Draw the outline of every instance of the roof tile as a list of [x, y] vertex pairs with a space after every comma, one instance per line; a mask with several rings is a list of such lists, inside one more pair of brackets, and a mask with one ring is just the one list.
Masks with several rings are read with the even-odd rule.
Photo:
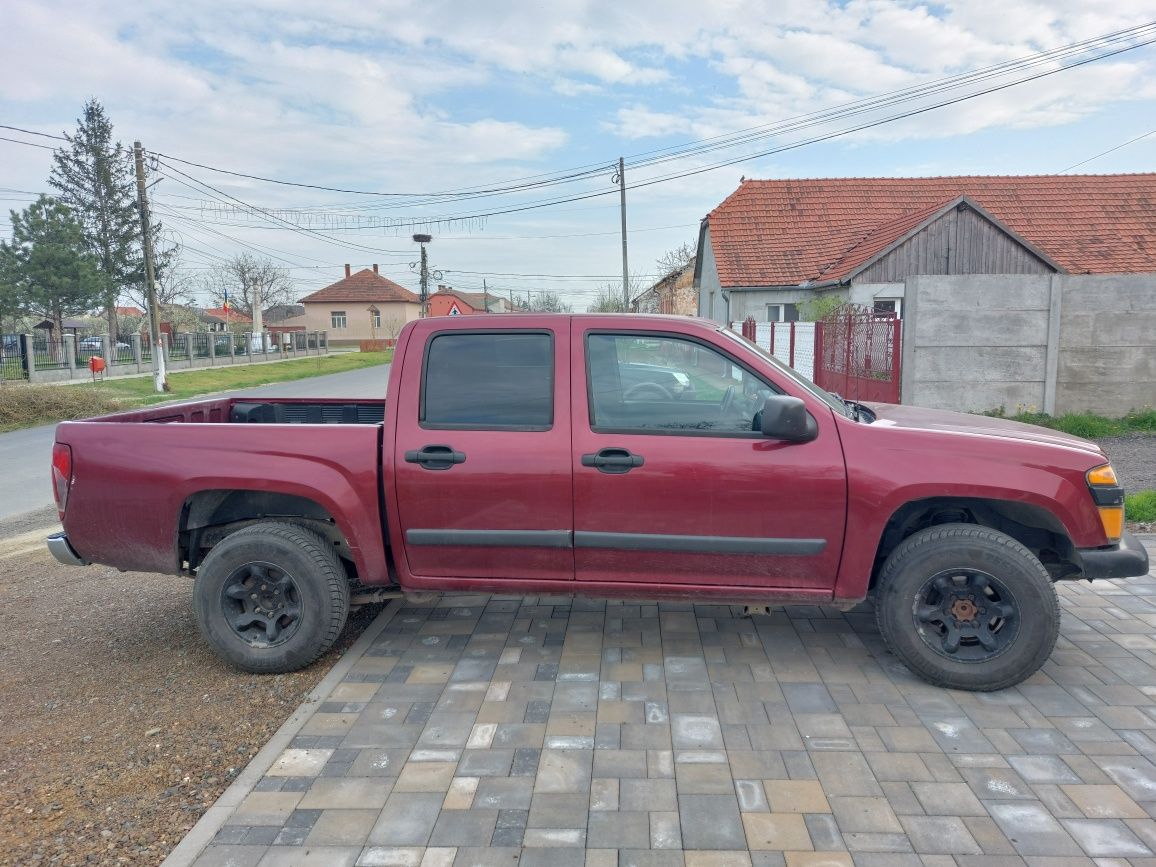
[[746, 181], [707, 216], [722, 286], [759, 286], [790, 285], [842, 276], [883, 249], [953, 199], [966, 195], [1071, 273], [1139, 273], [1156, 271], [1156, 173], [1121, 175], [980, 176], [919, 178], [849, 178]]
[[417, 295], [394, 282], [369, 269], [363, 269], [355, 273], [300, 299], [300, 303], [361, 302], [399, 302], [420, 303]]

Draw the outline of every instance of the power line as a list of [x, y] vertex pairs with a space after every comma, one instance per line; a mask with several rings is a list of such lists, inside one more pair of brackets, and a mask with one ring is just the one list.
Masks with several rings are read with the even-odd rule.
[[[631, 157], [630, 168], [635, 169], [748, 143], [782, 133], [944, 92], [1080, 53], [1094, 47], [1104, 47], [1135, 38], [1152, 35], [1156, 21], [1143, 24], [1007, 61], [967, 73], [962, 73], [855, 101], [770, 124], [637, 154]], [[396, 199], [426, 199], [426, 202], [405, 202], [400, 204], [410, 207], [420, 204], [435, 204], [449, 200], [457, 201], [523, 192], [548, 186], [590, 179], [608, 170], [610, 161], [509, 181], [502, 185], [468, 187], [438, 192], [389, 192], [349, 189], [267, 177], [194, 162], [163, 154], [158, 154], [167, 159], [207, 170], [267, 183], [349, 194]], [[1047, 74], [1115, 55], [1116, 51], [1058, 68]], [[970, 96], [983, 95], [994, 91], [989, 89]], [[1125, 48], [1129, 50], [1148, 43]]]
[[39, 144], [38, 143], [28, 142], [12, 138], [0, 136], [0, 141], [5, 141], [39, 149], [54, 150], [56, 149], [52, 146]]
[[6, 129], [12, 131], [63, 141], [69, 141], [66, 136], [45, 133], [4, 124], [0, 124], [0, 129]]
[[[632, 188], [645, 187], [693, 176], [745, 162], [823, 142], [897, 121], [914, 117], [938, 109], [1008, 89], [1141, 48], [1156, 42], [1156, 37], [1088, 58], [989, 87], [977, 92], [960, 95], [927, 105], [761, 151], [690, 169], [633, 182]], [[391, 228], [422, 227], [435, 223], [462, 222], [550, 207], [557, 205], [617, 194], [617, 188], [536, 201], [483, 212], [459, 212], [421, 219], [396, 221]], [[336, 239], [272, 216], [266, 211], [227, 194], [172, 167], [167, 167], [253, 211], [282, 223], [296, 231], [309, 232], [339, 243]], [[1144, 26], [1156, 29], [1156, 23]]]
[[1131, 139], [1093, 156], [1076, 163], [1062, 170], [1057, 174], [1062, 174], [1080, 166], [1098, 159], [1101, 157], [1121, 149], [1131, 144], [1156, 134], [1156, 129], [1155, 129]]

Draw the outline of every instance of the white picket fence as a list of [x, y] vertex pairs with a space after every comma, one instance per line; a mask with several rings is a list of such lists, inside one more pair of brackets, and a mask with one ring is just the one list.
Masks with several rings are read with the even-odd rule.
[[[758, 346], [785, 363], [810, 380], [814, 380], [815, 336], [815, 322], [761, 322], [756, 325], [756, 342]], [[731, 323], [731, 329], [737, 333], [742, 335], [742, 322]]]

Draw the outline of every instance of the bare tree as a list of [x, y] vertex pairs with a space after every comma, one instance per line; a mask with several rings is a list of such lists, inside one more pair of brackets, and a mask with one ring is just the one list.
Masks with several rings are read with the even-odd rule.
[[623, 294], [621, 282], [606, 283], [599, 287], [596, 299], [588, 305], [587, 311], [595, 313], [621, 313], [630, 312], [635, 309], [633, 303], [647, 288], [643, 275], [636, 273], [630, 276], [628, 286], [629, 304]]
[[270, 259], [257, 257], [247, 253], [241, 253], [214, 267], [205, 278], [204, 287], [217, 306], [223, 305], [227, 293], [230, 309], [252, 318], [254, 331], [261, 330], [261, 313], [264, 308], [293, 302], [294, 288], [287, 270], [273, 263]]
[[668, 251], [656, 260], [657, 273], [661, 276], [665, 276], [690, 264], [696, 256], [696, 248], [692, 242], [685, 242], [678, 246]]
[[[198, 284], [198, 278], [192, 273], [182, 267], [180, 256], [182, 248], [179, 244], [165, 245], [157, 256], [166, 263], [156, 274], [156, 293], [158, 305], [163, 308], [181, 305], [192, 305]], [[147, 295], [142, 284], [127, 288], [124, 294], [130, 302], [144, 312], [147, 320], [148, 312], [148, 304]], [[131, 322], [128, 327], [119, 326], [124, 335], [136, 329]]]
[[380, 331], [387, 340], [396, 340], [405, 323], [404, 318], [397, 316], [384, 318], [381, 321]]

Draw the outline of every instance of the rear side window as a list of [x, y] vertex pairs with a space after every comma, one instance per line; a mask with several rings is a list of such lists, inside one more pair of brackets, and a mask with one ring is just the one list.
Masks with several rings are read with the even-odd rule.
[[455, 332], [434, 336], [427, 347], [424, 370], [420, 414], [421, 427], [437, 429], [497, 429], [548, 430], [553, 424], [553, 390], [554, 368], [553, 339], [550, 333], [486, 333]]

